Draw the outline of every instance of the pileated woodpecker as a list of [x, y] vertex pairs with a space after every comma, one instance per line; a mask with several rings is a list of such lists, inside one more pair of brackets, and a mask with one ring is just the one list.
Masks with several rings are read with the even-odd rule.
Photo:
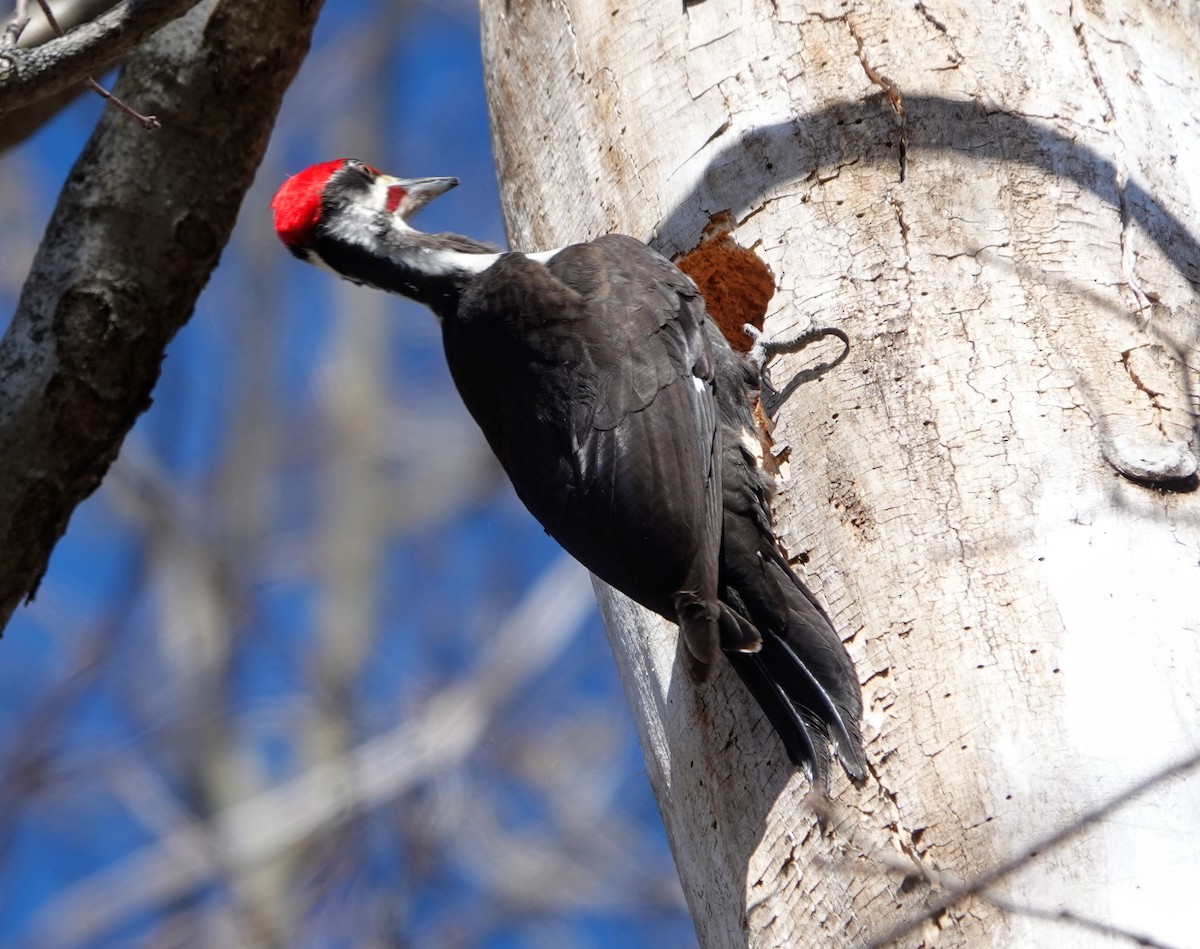
[[774, 537], [768, 503], [773, 481], [763, 468], [752, 410], [762, 367], [734, 353], [710, 318], [694, 282], [668, 261], [634, 238], [615, 234], [552, 251], [508, 254], [460, 235], [417, 232], [407, 221], [422, 205], [458, 184], [455, 178], [394, 179], [356, 160], [341, 159], [313, 166], [286, 181], [272, 200], [276, 233], [295, 257], [330, 268], [345, 278], [423, 302], [440, 318], [447, 361], [458, 390], [526, 506], [561, 545], [599, 578], [681, 627], [687, 669], [695, 681], [705, 681], [722, 650], [772, 722], [790, 758], [819, 788], [826, 788], [830, 742], [853, 780], [867, 775], [860, 738], [861, 690], [854, 667], [824, 610], [789, 567]]

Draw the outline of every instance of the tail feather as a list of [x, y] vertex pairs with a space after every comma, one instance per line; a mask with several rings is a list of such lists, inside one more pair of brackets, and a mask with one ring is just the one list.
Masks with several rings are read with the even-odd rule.
[[846, 773], [855, 781], [864, 781], [867, 774], [860, 729], [862, 709], [861, 689], [854, 666], [825, 611], [787, 564], [764, 530], [745, 530], [749, 522], [732, 519], [727, 511], [726, 520], [723, 599], [725, 607], [749, 622], [763, 638], [760, 652], [750, 655], [725, 652], [785, 744], [790, 759], [807, 773], [817, 788], [826, 788], [831, 743]]
[[858, 720], [861, 706], [859, 702], [848, 708], [844, 697], [836, 700], [787, 641], [781, 637], [770, 634], [764, 643], [763, 660], [771, 663], [775, 687], [803, 710], [807, 710], [819, 720], [823, 737], [832, 742], [844, 769], [853, 780], [862, 781], [866, 779], [866, 764], [861, 748], [861, 735]]
[[793, 675], [797, 680], [783, 686], [801, 705], [819, 716], [829, 726], [829, 736], [847, 773], [856, 781], [866, 780], [866, 768], [861, 736], [862, 694], [856, 671], [843, 643], [834, 630], [829, 616], [774, 548], [765, 572], [773, 575], [788, 611], [787, 624], [771, 645], [770, 654], [781, 657], [776, 666], [780, 676]]
[[[722, 604], [721, 647], [781, 738], [793, 763], [807, 772], [816, 787], [825, 789], [833, 745], [846, 773], [857, 782], [865, 779], [867, 772], [860, 731], [863, 697], [855, 668], [828, 615], [789, 566], [776, 540], [770, 506], [775, 480], [764, 466], [755, 411], [763, 367], [735, 355], [711, 320], [706, 325], [712, 345], [721, 435], [722, 509], [719, 598]], [[762, 640], [758, 652], [729, 648]], [[741, 623], [725, 622], [724, 610], [732, 611]]]
[[728, 657], [735, 670], [766, 715], [772, 726], [782, 740], [789, 758], [793, 764], [802, 769], [810, 782], [824, 792], [828, 787], [828, 772], [829, 754], [822, 729], [817, 729], [820, 740], [814, 742], [811, 726], [800, 714], [796, 706], [769, 670], [767, 663], [760, 654], [729, 653]]

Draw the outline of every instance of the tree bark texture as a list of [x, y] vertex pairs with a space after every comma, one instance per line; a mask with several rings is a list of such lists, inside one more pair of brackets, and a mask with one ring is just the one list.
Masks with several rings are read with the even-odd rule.
[[[1200, 203], [1200, 7], [1148, 1], [841, 3], [739, 0], [693, 4], [518, 0], [483, 4], [485, 60], [504, 210], [515, 248], [547, 248], [617, 230], [650, 240], [668, 255], [691, 249], [711, 214], [731, 210], [738, 240], [770, 264], [778, 285], [766, 329], [784, 338], [814, 323], [841, 325], [852, 337], [850, 356], [834, 368], [804, 375], [780, 412], [775, 439], [790, 446], [790, 470], [776, 503], [779, 533], [805, 578], [827, 605], [861, 673], [872, 780], [861, 790], [838, 782], [828, 807], [812, 800], [759, 712], [728, 669], [702, 690], [689, 685], [676, 660], [675, 629], [604, 588], [599, 596], [702, 946], [861, 945], [1200, 744], [1200, 499], [1196, 491]], [[1095, 823], [899, 940], [905, 946], [1123, 945], [1126, 930], [1182, 946], [1194, 940], [1189, 890], [1200, 869], [1200, 783], [1193, 777], [1151, 789], [1108, 819]], [[804, 354], [775, 362], [777, 386], [837, 353]]]
[[166, 344], [189, 317], [197, 297], [218, 260], [265, 149], [281, 98], [305, 54], [320, 5], [319, 0], [291, 0], [269, 4], [205, 3], [158, 33], [131, 57], [114, 91], [141, 112], [157, 115], [163, 129], [151, 133], [112, 109], [107, 109], [64, 186], [0, 351], [0, 624], [5, 623], [20, 599], [32, 594], [75, 506], [97, 486], [137, 416], [148, 406]]

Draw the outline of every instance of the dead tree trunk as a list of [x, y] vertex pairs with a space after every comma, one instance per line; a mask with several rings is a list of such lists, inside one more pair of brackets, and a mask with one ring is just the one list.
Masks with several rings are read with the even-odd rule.
[[[863, 681], [871, 781], [863, 790], [837, 784], [822, 828], [778, 741], [731, 673], [696, 691], [675, 664], [675, 630], [606, 589], [599, 595], [700, 941], [705, 946], [861, 945], [925, 911], [925, 946], [1097, 945], [1135, 931], [1175, 945], [1192, 941], [1187, 883], [1200, 873], [1200, 781], [1156, 784], [1110, 819], [1093, 821], [970, 897], [956, 890], [1200, 744], [1200, 500], [1196, 491], [1200, 200], [1200, 57], [1193, 11], [1133, 0], [1033, 7], [1008, 0], [995, 4], [724, 2], [484, 3], [484, 48], [502, 195], [514, 247], [550, 247], [612, 231], [631, 232], [671, 254], [693, 247], [710, 215], [729, 208], [740, 244], [757, 248], [779, 284], [766, 327], [778, 336], [832, 321], [851, 333], [849, 359], [797, 388], [780, 413], [775, 439], [790, 445], [790, 473], [776, 505], [781, 537], [846, 639]], [[774, 366], [778, 385], [815, 363], [806, 353]]]

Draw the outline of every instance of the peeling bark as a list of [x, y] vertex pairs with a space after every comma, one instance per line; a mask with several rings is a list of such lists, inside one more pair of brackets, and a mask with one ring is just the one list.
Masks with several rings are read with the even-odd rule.
[[223, 248], [264, 151], [283, 93], [303, 58], [320, 5], [316, 0], [288, 0], [271, 4], [205, 3], [158, 33], [132, 56], [115, 88], [119, 96], [162, 119], [163, 130], [151, 134], [111, 109], [106, 111], [67, 180], [22, 293], [18, 309], [0, 347], [0, 595], [0, 625], [21, 600], [35, 591], [52, 549], [76, 505], [96, 488], [136, 418], [147, 407], [167, 342], [186, 321]]
[[[754, 247], [778, 279], [766, 330], [787, 337], [811, 323], [841, 325], [853, 340], [847, 360], [800, 386], [781, 411], [775, 438], [791, 446], [791, 472], [776, 505], [781, 535], [842, 632], [864, 682], [867, 748], [875, 779], [860, 791], [841, 782], [828, 807], [811, 802], [767, 724], [730, 673], [698, 691], [678, 672], [674, 630], [604, 587], [598, 594], [702, 946], [859, 945], [937, 900], [947, 886], [979, 875], [1200, 744], [1195, 700], [1200, 690], [1200, 493], [1195, 492], [1200, 381], [1200, 175], [1191, 159], [1200, 145], [1200, 59], [1194, 9], [1118, 0], [1082, 4], [846, 3], [535, 3], [483, 4], [485, 61], [504, 207], [514, 247], [543, 249], [617, 230], [650, 240], [668, 255], [695, 246], [710, 215], [729, 209], [740, 245]], [[1193, 940], [1186, 880], [1200, 873], [1200, 830], [1180, 816], [1200, 812], [1200, 784], [1192, 777], [1141, 797], [992, 888], [999, 902], [976, 895], [925, 923], [918, 942], [929, 946], [1098, 945], [1132, 930], [1178, 946]], [[784, 384], [825, 353], [778, 360], [774, 380]]]

